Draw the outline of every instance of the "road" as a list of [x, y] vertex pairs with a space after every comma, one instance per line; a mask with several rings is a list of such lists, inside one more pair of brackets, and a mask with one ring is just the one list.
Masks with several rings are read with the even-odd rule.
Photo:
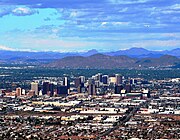
[[100, 138], [108, 135], [115, 130], [118, 129], [119, 126], [124, 124], [130, 120], [130, 119], [137, 111], [142, 105], [144, 105], [148, 104], [149, 100], [148, 100], [144, 103], [142, 103], [137, 106], [135, 106], [131, 112], [126, 114], [125, 115], [124, 117], [119, 119], [117, 123], [116, 121], [116, 124], [112, 125], [115, 127], [111, 128], [110, 128], [106, 131], [95, 138], [95, 140], [97, 140], [102, 139]]

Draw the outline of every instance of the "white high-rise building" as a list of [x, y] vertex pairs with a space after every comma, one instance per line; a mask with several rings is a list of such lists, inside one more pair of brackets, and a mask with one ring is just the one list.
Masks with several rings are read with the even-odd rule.
[[79, 76], [80, 80], [81, 78], [81, 83], [85, 83], [85, 76]]
[[66, 77], [64, 77], [64, 86], [68, 86], [68, 78]]
[[31, 91], [32, 89], [35, 93], [35, 95], [38, 95], [38, 83], [32, 82], [31, 85]]

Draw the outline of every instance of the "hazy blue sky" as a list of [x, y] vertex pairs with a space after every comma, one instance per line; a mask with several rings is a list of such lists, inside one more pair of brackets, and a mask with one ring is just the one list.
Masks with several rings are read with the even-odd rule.
[[167, 49], [169, 50], [180, 47], [180, 0], [0, 0], [0, 49], [11, 50], [25, 50], [46, 51], [50, 50], [55, 51], [84, 51], [94, 49], [104, 51], [124, 49], [134, 47], [142, 47], [151, 50], [163, 50]]

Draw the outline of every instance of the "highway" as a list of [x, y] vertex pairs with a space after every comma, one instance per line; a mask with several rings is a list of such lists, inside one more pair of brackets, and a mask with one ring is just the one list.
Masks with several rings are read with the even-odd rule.
[[106, 131], [95, 138], [95, 140], [99, 140], [103, 137], [108, 135], [115, 130], [118, 129], [119, 126], [124, 124], [130, 120], [130, 119], [137, 111], [142, 105], [144, 105], [148, 104], [149, 100], [148, 100], [144, 103], [142, 103], [137, 106], [134, 107], [132, 111], [129, 112], [131, 113], [126, 113], [125, 116], [119, 119], [118, 122], [116, 122], [113, 126], [115, 127], [111, 128], [110, 128]]

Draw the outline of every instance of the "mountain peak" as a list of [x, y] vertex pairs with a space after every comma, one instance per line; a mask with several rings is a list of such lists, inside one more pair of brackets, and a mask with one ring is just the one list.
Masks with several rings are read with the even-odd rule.
[[149, 50], [142, 48], [138, 47], [134, 47], [129, 49], [126, 51], [130, 51], [134, 53], [134, 52], [139, 53], [149, 53]]
[[140, 47], [134, 47], [126, 50], [140, 50], [149, 51], [147, 49]]
[[159, 58], [164, 59], [179, 59], [177, 57], [170, 55], [166, 55], [168, 54], [162, 56]]
[[95, 49], [90, 49], [92, 50], [88, 50], [87, 53], [97, 53], [99, 52]]
[[84, 56], [89, 56], [99, 53], [96, 49], [91, 49], [93, 50], [90, 50], [86, 52], [83, 54], [81, 55]]
[[159, 58], [143, 58], [139, 59], [121, 56], [110, 56], [102, 54], [95, 54], [88, 57], [77, 57], [79, 56], [71, 57], [66, 57], [57, 61], [53, 63], [49, 63], [47, 66], [53, 67], [64, 68], [103, 68], [107, 69], [122, 68], [136, 68], [140, 65], [145, 68], [152, 67], [160, 67], [158, 66], [166, 67], [172, 65], [178, 64], [180, 63], [180, 59], [176, 58], [176, 57], [168, 55], [165, 55]]

